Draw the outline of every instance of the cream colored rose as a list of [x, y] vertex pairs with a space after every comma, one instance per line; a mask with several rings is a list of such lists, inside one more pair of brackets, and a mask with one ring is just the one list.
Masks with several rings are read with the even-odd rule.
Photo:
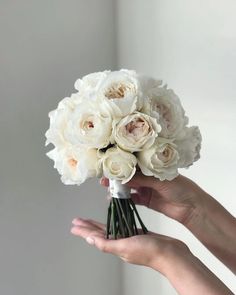
[[112, 128], [112, 119], [109, 113], [104, 109], [103, 110], [103, 105], [100, 105], [91, 100], [87, 100], [78, 105], [74, 111], [68, 119], [68, 127], [66, 131], [66, 137], [69, 142], [73, 145], [78, 145], [87, 148], [103, 148], [109, 145]]
[[57, 109], [49, 113], [50, 121], [50, 126], [46, 134], [46, 144], [52, 143], [56, 148], [47, 154], [55, 162], [54, 166], [61, 175], [62, 181], [66, 184], [80, 184], [90, 177], [99, 176], [103, 174], [107, 177], [124, 183], [130, 180], [135, 173], [137, 164], [145, 175], [153, 175], [162, 180], [170, 180], [178, 175], [178, 168], [187, 167], [200, 158], [201, 136], [198, 127], [186, 127], [188, 120], [179, 99], [174, 92], [165, 86], [161, 86], [161, 81], [137, 74], [136, 71], [122, 70], [113, 72], [107, 71], [90, 74], [76, 81], [75, 87], [79, 92], [63, 99], [58, 105]]
[[118, 146], [127, 151], [133, 152], [140, 151], [149, 147], [154, 143], [155, 139], [158, 135], [161, 130], [161, 128], [156, 119], [152, 117], [142, 113], [136, 112], [136, 113], [129, 115], [125, 117], [119, 121], [113, 123], [113, 139], [118, 145]]
[[79, 185], [89, 178], [94, 177], [101, 177], [101, 170], [98, 164], [98, 159], [97, 150], [93, 149], [83, 150], [77, 148], [59, 149], [55, 148], [46, 155], [54, 161], [54, 168], [56, 168], [61, 176], [61, 180], [64, 184], [71, 185], [75, 184]]
[[178, 165], [181, 168], [186, 168], [190, 166], [196, 161], [200, 158], [200, 153], [202, 137], [199, 129], [196, 125], [191, 127], [185, 127], [183, 131], [184, 133], [183, 137], [180, 139], [175, 141], [180, 157]]
[[151, 93], [160, 86], [162, 85], [162, 80], [156, 79], [149, 76], [148, 76], [141, 74], [137, 74], [141, 89], [142, 89], [142, 92], [145, 97], [145, 105], [147, 100], [147, 96], [148, 98], [150, 94]]
[[50, 143], [54, 144], [55, 146], [59, 148], [63, 148], [68, 145], [70, 145], [66, 138], [65, 133], [68, 125], [68, 121], [77, 105], [81, 100], [80, 96], [77, 94], [72, 94], [71, 97], [67, 97], [60, 101], [57, 108], [49, 113], [50, 122], [50, 126], [45, 135], [47, 140], [46, 141], [46, 146]]
[[139, 81], [138, 77], [135, 71], [131, 71], [122, 69], [123, 70], [108, 73], [107, 77], [104, 79], [98, 87], [98, 96], [101, 100], [101, 102], [106, 103], [109, 109], [112, 114], [113, 118], [117, 118], [125, 116], [134, 112], [141, 109], [143, 105], [144, 99], [143, 101], [142, 90]]
[[163, 138], [159, 138], [155, 142], [150, 148], [137, 153], [138, 164], [143, 174], [147, 176], [154, 176], [162, 180], [171, 180], [175, 178], [178, 174], [178, 167], [179, 155], [177, 150], [177, 146], [170, 140]]
[[167, 89], [164, 85], [164, 87], [157, 87], [150, 89], [149, 95], [150, 99], [150, 104], [146, 104], [142, 110], [144, 112], [158, 118], [160, 124], [162, 128], [160, 135], [162, 137], [169, 138], [171, 139], [181, 137], [183, 129], [188, 123], [188, 119], [185, 115], [185, 112], [177, 95], [171, 89]]
[[81, 79], [77, 79], [74, 85], [75, 89], [78, 90], [81, 95], [87, 97], [89, 92], [95, 93], [98, 89], [98, 87], [111, 71], [105, 71], [101, 72], [97, 72], [89, 74], [85, 76]]
[[102, 168], [104, 176], [110, 179], [114, 179], [117, 180], [122, 181], [122, 185], [123, 184], [127, 182], [132, 178], [136, 171], [136, 167], [137, 161], [136, 157], [132, 154], [124, 151], [118, 147], [113, 147], [109, 149], [104, 153], [100, 152], [99, 154], [100, 160], [100, 164]]

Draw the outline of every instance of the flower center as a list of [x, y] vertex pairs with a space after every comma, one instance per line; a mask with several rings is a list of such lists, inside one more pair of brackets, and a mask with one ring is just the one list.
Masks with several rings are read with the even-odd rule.
[[111, 168], [113, 171], [114, 172], [118, 172], [120, 169], [120, 164], [119, 166], [118, 162], [112, 162], [111, 167]]
[[172, 155], [172, 150], [168, 147], [166, 147], [159, 155], [160, 160], [164, 163], [166, 163], [171, 159]]
[[128, 85], [120, 84], [121, 83], [116, 83], [106, 90], [105, 95], [108, 99], [119, 99], [124, 98], [125, 94], [130, 88]]
[[94, 128], [94, 126], [93, 122], [89, 121], [87, 122], [87, 126], [90, 130], [90, 128]]
[[78, 161], [72, 158], [68, 160], [68, 164], [73, 168], [75, 168], [77, 165]]
[[136, 118], [130, 122], [126, 125], [126, 129], [127, 133], [131, 134], [136, 137], [137, 136], [144, 135], [142, 134], [147, 134], [149, 131], [150, 126], [147, 125], [147, 121], [146, 123], [142, 118]]
[[94, 128], [94, 124], [92, 118], [89, 118], [85, 121], [84, 121], [82, 126], [81, 126], [84, 131], [87, 132], [85, 131], [90, 130]]

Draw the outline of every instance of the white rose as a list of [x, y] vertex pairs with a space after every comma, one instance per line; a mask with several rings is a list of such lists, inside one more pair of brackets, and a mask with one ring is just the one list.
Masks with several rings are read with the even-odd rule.
[[158, 135], [161, 130], [161, 126], [158, 124], [156, 119], [152, 117], [142, 113], [136, 112], [136, 113], [129, 115], [125, 117], [119, 121], [113, 123], [113, 139], [118, 145], [118, 146], [127, 151], [133, 152], [140, 151], [149, 147], [154, 143], [155, 139]]
[[56, 168], [61, 176], [61, 181], [65, 184], [69, 185], [70, 184], [75, 184], [79, 185], [89, 178], [94, 177], [101, 177], [101, 171], [99, 167], [98, 162], [97, 150], [93, 149], [82, 150], [77, 148], [59, 149], [56, 148], [47, 153], [47, 156], [54, 161], [54, 168]]
[[170, 140], [163, 138], [159, 137], [152, 146], [148, 149], [142, 151], [137, 154], [138, 164], [143, 174], [147, 176], [154, 176], [162, 180], [171, 180], [175, 178], [178, 174], [178, 167], [179, 155], [177, 150], [177, 146]]
[[50, 126], [45, 135], [47, 140], [46, 139], [46, 144], [47, 146], [50, 142], [51, 143], [58, 147], [63, 148], [67, 145], [69, 145], [65, 135], [65, 132], [67, 128], [68, 121], [77, 104], [80, 102], [80, 96], [76, 93], [77, 94], [72, 94], [71, 97], [67, 97], [60, 101], [57, 108], [49, 113], [50, 122]]
[[134, 112], [141, 109], [143, 105], [142, 89], [141, 89], [138, 77], [135, 71], [131, 71], [123, 69], [119, 71], [110, 72], [107, 76], [99, 85], [98, 90], [98, 94], [99, 98], [107, 104], [114, 118], [121, 117], [125, 116]]
[[132, 154], [128, 152], [126, 152], [122, 150], [118, 147], [113, 147], [109, 149], [104, 153], [100, 152], [100, 159], [101, 157], [100, 163], [102, 167], [104, 176], [110, 179], [114, 179], [117, 180], [122, 181], [122, 185], [123, 184], [127, 182], [132, 178], [136, 171], [136, 167], [137, 161], [136, 157]]
[[[162, 80], [159, 80], [142, 74], [138, 74], [138, 78], [140, 85], [142, 89], [142, 91], [145, 97], [148, 97], [151, 92], [158, 87], [162, 85]], [[145, 103], [146, 105], [146, 100]]]
[[150, 99], [150, 104], [145, 105], [142, 111], [146, 113], [150, 114], [159, 118], [159, 122], [162, 128], [160, 136], [171, 139], [175, 138], [180, 137], [183, 129], [188, 123], [188, 119], [185, 115], [185, 112], [177, 95], [171, 89], [167, 89], [165, 85], [164, 87], [160, 87], [152, 88], [149, 93]]
[[101, 72], [97, 72], [89, 74], [85, 76], [81, 79], [76, 80], [75, 84], [74, 85], [75, 89], [79, 91], [79, 92], [83, 97], [83, 95], [87, 96], [89, 91], [90, 92], [94, 93], [97, 91], [97, 87], [107, 76], [111, 71], [105, 71]]
[[110, 144], [110, 138], [112, 130], [112, 119], [109, 113], [104, 109], [104, 105], [98, 104], [93, 101], [87, 100], [79, 104], [71, 115], [68, 119], [68, 124], [66, 132], [66, 137], [71, 144], [76, 145], [82, 146], [88, 148], [103, 148]]
[[185, 135], [180, 139], [175, 141], [180, 157], [178, 165], [181, 168], [186, 168], [193, 164], [193, 162], [197, 161], [200, 157], [201, 142], [202, 140], [201, 134], [199, 129], [196, 125], [191, 127], [185, 127], [184, 129], [184, 133]]
[[72, 93], [70, 97], [66, 97], [59, 102], [58, 105], [57, 109], [70, 109], [72, 111], [75, 109], [78, 104], [82, 102], [82, 98], [80, 94], [78, 92], [76, 93]]

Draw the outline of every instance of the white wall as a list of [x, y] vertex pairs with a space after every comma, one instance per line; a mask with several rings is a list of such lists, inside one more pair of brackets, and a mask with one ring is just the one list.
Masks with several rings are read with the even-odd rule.
[[87, 183], [80, 188], [64, 186], [60, 181], [58, 173], [53, 168], [53, 163], [45, 156], [44, 135], [49, 123], [47, 115], [63, 97], [72, 94], [75, 79], [90, 72], [109, 68], [113, 69], [115, 65], [114, 9], [112, 0], [66, 0], [48, 1], [24, 0], [18, 1], [0, 0], [0, 144], [1, 148], [0, 157], [0, 294], [9, 295], [70, 295], [74, 294], [89, 295], [93, 294], [102, 295], [121, 295], [120, 266], [119, 259], [99, 253], [80, 239], [73, 237], [70, 233], [71, 220], [76, 216], [91, 217], [104, 221], [106, 216], [106, 195], [95, 180]]
[[[106, 213], [105, 193], [94, 180], [85, 184], [80, 188], [64, 186], [60, 181], [57, 172], [52, 169], [52, 164], [45, 156], [44, 133], [48, 126], [47, 114], [63, 96], [69, 95], [73, 90], [73, 82], [77, 77], [93, 71], [116, 67], [116, 51], [119, 67], [132, 68], [164, 79], [180, 96], [192, 123], [200, 126], [203, 136], [202, 160], [184, 174], [195, 180], [226, 206], [232, 213], [236, 215], [235, 183], [233, 169], [236, 164], [234, 154], [236, 138], [234, 133], [236, 104], [235, 95], [234, 71], [236, 64], [236, 21], [234, 17], [235, 1], [146, 0], [116, 0], [117, 12], [114, 11], [114, 1], [104, 0], [13, 1], [1, 0], [0, 5], [0, 139], [0, 190], [0, 293], [5, 295], [80, 294], [86, 295], [127, 294], [176, 294], [164, 278], [149, 269], [123, 264], [123, 273], [118, 258], [105, 255], [88, 246], [81, 240], [69, 234], [71, 218], [78, 215], [104, 220]], [[184, 228], [172, 221], [144, 209], [140, 210], [145, 223], [154, 231], [182, 238], [201, 259], [236, 293], [235, 277], [202, 247]], [[116, 40], [116, 21], [118, 35]]]
[[[235, 173], [236, 159], [235, 155], [236, 147], [236, 86], [235, 79], [236, 57], [236, 2], [232, 0], [221, 1], [200, 0], [202, 1], [184, 0], [175, 1], [167, 0], [132, 0], [128, 1], [118, 0], [118, 63], [120, 67], [131, 68], [161, 78], [175, 90], [181, 99], [192, 124], [200, 125], [203, 137], [202, 157], [200, 161], [191, 168], [183, 173], [194, 180], [224, 205], [232, 214], [236, 215], [236, 201], [235, 194], [236, 190]], [[228, 270], [201, 245], [191, 234], [176, 222], [142, 208], [141, 214], [146, 224], [151, 230], [181, 239], [187, 243], [195, 254], [236, 293], [236, 283], [235, 276]], [[158, 274], [144, 268], [128, 265], [124, 265], [123, 279], [124, 283], [124, 295], [134, 294], [138, 295], [171, 294], [176, 294], [166, 280]]]

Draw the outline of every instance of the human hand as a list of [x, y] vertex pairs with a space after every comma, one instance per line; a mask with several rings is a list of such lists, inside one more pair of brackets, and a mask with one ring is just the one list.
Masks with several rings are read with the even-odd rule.
[[91, 245], [93, 245], [104, 252], [116, 255], [126, 262], [150, 267], [162, 273], [170, 282], [179, 294], [184, 295], [192, 294], [193, 295], [203, 294], [226, 295], [233, 294], [203, 263], [194, 256], [183, 242], [169, 237], [153, 233], [149, 233], [145, 235], [139, 235], [123, 239], [115, 240], [109, 240], [105, 238], [105, 227], [103, 224], [90, 220], [85, 220], [77, 218], [73, 220], [73, 226], [70, 233], [83, 238]]
[[[210, 251], [236, 274], [236, 259], [234, 259], [236, 251], [236, 241], [235, 237], [236, 219], [220, 204], [212, 197], [200, 188], [199, 186], [189, 179], [181, 175], [171, 181], [161, 181], [153, 177], [147, 177], [138, 172], [127, 184], [129, 187], [134, 188], [137, 192], [130, 195], [136, 204], [145, 206], [152, 209], [160, 212], [180, 222], [190, 230]], [[101, 183], [104, 187], [109, 185], [109, 180], [105, 178], [101, 178]]]
[[175, 257], [184, 257], [190, 255], [190, 252], [188, 248], [183, 242], [167, 236], [157, 234], [150, 232], [145, 235], [139, 235], [123, 239], [115, 240], [109, 240], [105, 238], [105, 225], [91, 220], [85, 220], [78, 218], [73, 220], [73, 226], [70, 233], [83, 238], [91, 245], [93, 245], [103, 252], [112, 254], [120, 257], [123, 261], [139, 265], [150, 267], [164, 274], [168, 272], [168, 267], [172, 267], [174, 262]]
[[[199, 215], [198, 213], [202, 206], [204, 199], [207, 195], [199, 186], [189, 179], [181, 175], [171, 181], [161, 181], [156, 178], [152, 177], [148, 177], [138, 172], [131, 180], [131, 181], [126, 184], [137, 191], [136, 193], [132, 193], [131, 196], [134, 202], [139, 205], [143, 205], [147, 207], [160, 212], [180, 222], [186, 226], [190, 220]], [[100, 183], [104, 186], [109, 186], [109, 180], [106, 178], [102, 178]]]

